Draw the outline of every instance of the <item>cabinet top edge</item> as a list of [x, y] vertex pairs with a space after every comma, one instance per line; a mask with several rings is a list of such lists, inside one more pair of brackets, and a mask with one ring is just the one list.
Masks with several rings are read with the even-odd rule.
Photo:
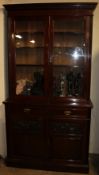
[[34, 10], [39, 9], [37, 10], [41, 9], [45, 10], [49, 9], [47, 10], [52, 9], [83, 9], [94, 10], [96, 7], [98, 3], [96, 2], [92, 3], [92, 2], [87, 3], [81, 2], [83, 3], [74, 2], [76, 3], [66, 3], [62, 2], [64, 3], [33, 3], [17, 4], [5, 4], [3, 5], [4, 7], [7, 11], [12, 10], [12, 11], [15, 10], [29, 10], [36, 9]]
[[52, 107], [58, 107], [56, 108], [61, 107], [69, 107], [80, 108], [78, 107], [85, 108], [93, 108], [93, 104], [92, 104], [91, 100], [81, 100], [75, 103], [72, 102], [74, 101], [69, 101], [65, 102], [61, 103], [63, 102], [58, 103], [60, 102], [56, 102], [56, 103], [52, 101], [50, 102], [48, 102], [44, 103], [46, 102], [42, 102], [38, 103], [38, 102], [33, 103], [32, 99], [31, 102], [29, 99], [29, 101], [24, 99], [24, 103], [22, 99], [18, 100], [19, 99], [8, 99], [10, 98], [6, 99], [3, 103], [4, 104], [18, 104], [27, 105], [31, 105], [35, 107], [37, 106], [41, 106], [42, 108], [42, 106], [46, 108], [46, 106], [49, 107], [49, 106]]

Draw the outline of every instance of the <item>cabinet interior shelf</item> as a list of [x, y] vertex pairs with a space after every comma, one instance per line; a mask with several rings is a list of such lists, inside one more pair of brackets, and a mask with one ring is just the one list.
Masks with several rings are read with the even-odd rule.
[[[76, 46], [77, 48], [78, 47], [83, 48], [82, 44], [81, 46], [79, 45], [80, 46], [75, 45], [75, 46], [71, 46], [67, 47], [69, 46], [64, 46], [64, 44], [59, 46], [58, 46], [54, 44], [53, 49], [53, 50], [56, 49], [60, 48], [67, 49], [65, 50], [70, 52], [74, 50]], [[44, 49], [46, 47], [42, 46], [30, 46], [32, 47], [27, 46], [23, 46], [23, 48], [21, 45], [20, 47], [16, 47], [16, 50], [20, 50], [25, 49], [30, 50], [28, 49], [32, 50], [39, 49]]]
[[59, 64], [61, 65], [55, 64], [53, 64], [53, 67], [57, 67], [68, 68], [66, 67], [71, 68], [80, 68], [81, 70], [81, 66], [75, 65], [65, 65]]
[[29, 32], [28, 31], [24, 32], [18, 32], [15, 34], [15, 38], [18, 40], [20, 40], [20, 38], [17, 38], [17, 35], [20, 35], [22, 37], [21, 40], [26, 40], [30, 38], [31, 37], [32, 38], [33, 37], [37, 37], [37, 38], [45, 36], [44, 35], [44, 31], [40, 32], [42, 31], [38, 32], [39, 31], [35, 32], [37, 31], [33, 32]]
[[[73, 69], [81, 69], [82, 71], [83, 67], [84, 66], [74, 65], [61, 65], [63, 64], [59, 65], [57, 64], [55, 65], [54, 63], [52, 67], [54, 68], [52, 69], [57, 68], [70, 69], [70, 70]], [[16, 64], [16, 67], [44, 67], [44, 65], [42, 64]]]
[[75, 32], [71, 31], [72, 32], [64, 31], [54, 31], [54, 34], [67, 35], [71, 35], [69, 36], [74, 35], [79, 35], [77, 36], [81, 35], [85, 35], [84, 34], [83, 32], [76, 31], [78, 32], [73, 31]]
[[[73, 31], [65, 31], [64, 29], [62, 30], [54, 30], [54, 33], [59, 34], [64, 34], [68, 35], [66, 34], [71, 35], [83, 35], [84, 33], [80, 31], [75, 31], [77, 30]], [[33, 36], [31, 35], [35, 36], [39, 34], [40, 35], [44, 34], [44, 31], [36, 31], [32, 32], [26, 31], [21, 32], [23, 31], [17, 33], [24, 36], [31, 36], [29, 35]]]
[[19, 46], [21, 47], [16, 46], [16, 50], [17, 50], [21, 49], [19, 50], [25, 49], [29, 50], [29, 49], [33, 50], [34, 49], [44, 49], [44, 46], [30, 46], [32, 47], [26, 46]]
[[23, 66], [21, 67], [28, 66], [35, 66], [33, 67], [37, 66], [35, 67], [41, 67], [45, 65], [41, 64], [16, 64], [17, 68], [19, 65], [19, 67]]

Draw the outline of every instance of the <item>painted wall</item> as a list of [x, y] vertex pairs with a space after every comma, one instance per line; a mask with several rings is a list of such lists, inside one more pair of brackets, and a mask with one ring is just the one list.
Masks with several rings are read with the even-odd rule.
[[[99, 111], [99, 91], [98, 93], [99, 87], [99, 77], [98, 73], [99, 67], [99, 5], [98, 5], [94, 13], [93, 32], [93, 40], [92, 59], [92, 72], [91, 91], [91, 97], [93, 104], [94, 107], [92, 111], [91, 123], [90, 140], [90, 150], [89, 148], [90, 153], [99, 153], [99, 139], [98, 135], [99, 131], [99, 119], [98, 115]], [[18, 3], [29, 3], [50, 2], [60, 2], [60, 0], [52, 1], [54, 0], [0, 0], [0, 156], [1, 154], [4, 158], [6, 155], [6, 137], [5, 120], [5, 116], [4, 105], [1, 103], [6, 99], [7, 93], [7, 78], [6, 80], [7, 75], [7, 71], [6, 66], [7, 62], [5, 61], [6, 55], [6, 51], [5, 34], [4, 21], [5, 23], [4, 17], [3, 4]], [[91, 1], [87, 0], [79, 0], [78, 2], [98, 2], [99, 0], [95, 0]], [[64, 0], [61, 2], [76, 2], [78, 1], [76, 0]]]
[[[98, 117], [99, 113], [99, 4], [98, 5], [94, 13], [93, 28], [93, 41], [92, 58], [92, 69], [91, 86], [91, 99], [93, 103], [93, 107], [91, 120], [91, 124], [90, 139], [90, 152], [97, 153], [99, 153], [99, 115]], [[99, 3], [99, 1], [97, 2]]]
[[2, 8], [0, 8], [0, 155], [5, 156], [6, 154], [6, 138], [5, 123], [5, 114], [4, 105], [1, 103], [5, 100], [6, 94], [6, 86], [5, 79], [6, 81], [5, 76], [5, 57], [4, 48], [5, 50], [4, 41], [4, 13]]

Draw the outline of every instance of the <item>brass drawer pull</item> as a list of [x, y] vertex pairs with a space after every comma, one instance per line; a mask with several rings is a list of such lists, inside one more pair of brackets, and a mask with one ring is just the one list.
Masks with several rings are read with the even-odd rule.
[[64, 114], [67, 115], [71, 115], [71, 111], [64, 111]]
[[32, 110], [29, 108], [24, 108], [24, 112], [30, 112]]

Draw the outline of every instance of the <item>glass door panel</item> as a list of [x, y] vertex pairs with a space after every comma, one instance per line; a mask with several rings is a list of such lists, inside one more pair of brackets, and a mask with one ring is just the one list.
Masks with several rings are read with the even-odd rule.
[[64, 97], [67, 96], [72, 96], [76, 97], [83, 96], [83, 90], [84, 70], [84, 62], [85, 50], [84, 31], [84, 20], [82, 19], [77, 19], [73, 18], [75, 19], [58, 19], [53, 20], [53, 33], [52, 52], [51, 61], [53, 69], [53, 95], [56, 96]]
[[33, 95], [43, 95], [45, 94], [44, 89], [44, 73], [45, 55], [44, 56], [45, 49], [45, 40], [44, 42], [45, 34], [45, 22], [42, 20], [34, 20], [19, 19], [15, 21], [15, 46], [16, 50], [15, 54], [16, 70], [16, 95], [26, 95], [24, 96]]

